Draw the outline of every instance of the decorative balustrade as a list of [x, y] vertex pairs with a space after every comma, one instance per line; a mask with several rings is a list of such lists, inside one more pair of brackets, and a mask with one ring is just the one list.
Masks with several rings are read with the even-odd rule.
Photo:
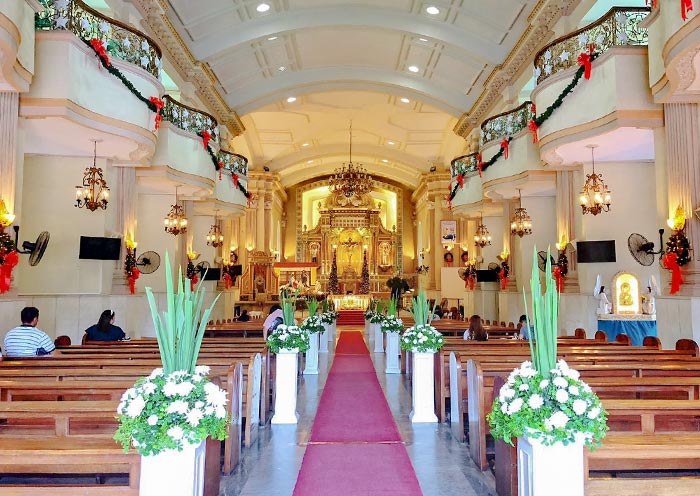
[[471, 175], [478, 174], [478, 162], [477, 157], [478, 153], [472, 153], [458, 157], [452, 160], [451, 165], [451, 177], [456, 177], [460, 174], [465, 177]]
[[220, 150], [217, 156], [219, 160], [223, 165], [223, 168], [233, 174], [247, 176], [248, 172], [248, 159], [241, 155], [223, 150]]
[[168, 95], [163, 96], [164, 106], [162, 112], [163, 120], [170, 122], [181, 129], [196, 134], [208, 130], [210, 134], [212, 142], [218, 142], [219, 138], [218, 124], [215, 118], [207, 113], [193, 108], [178, 102]]
[[648, 33], [646, 29], [641, 27], [640, 22], [650, 13], [650, 8], [638, 7], [614, 7], [596, 21], [566, 36], [559, 38], [538, 52], [534, 62], [534, 75], [536, 83], [539, 84], [552, 75], [569, 68], [578, 65], [578, 58], [581, 53], [592, 48], [594, 52], [601, 53], [614, 46], [644, 46], [648, 44]]
[[141, 67], [158, 78], [160, 73], [162, 53], [159, 47], [150, 37], [123, 23], [107, 17], [88, 6], [82, 0], [40, 0], [45, 7], [43, 12], [35, 14], [35, 30], [66, 30], [71, 31], [80, 38], [87, 41], [96, 38], [104, 41], [108, 54]]
[[492, 141], [499, 140], [512, 136], [528, 126], [530, 119], [534, 118], [535, 114], [532, 109], [533, 105], [532, 101], [526, 101], [515, 109], [490, 117], [483, 122], [481, 126], [481, 142], [482, 146], [487, 143]]

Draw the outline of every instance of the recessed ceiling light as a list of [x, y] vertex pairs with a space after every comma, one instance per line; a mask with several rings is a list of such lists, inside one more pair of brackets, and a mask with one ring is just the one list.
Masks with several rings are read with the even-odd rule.
[[395, 145], [395, 142], [393, 141], [387, 141], [387, 144], [390, 145]]
[[296, 97], [291, 96], [293, 97], [288, 97], [287, 100], [288, 103], [292, 103], [296, 101], [297, 100]]
[[314, 162], [314, 160], [308, 160], [307, 163], [309, 164]]
[[408, 67], [408, 69], [409, 71], [415, 73], [419, 72], [420, 69], [417, 66], [413, 65], [412, 65]]
[[419, 41], [423, 42], [427, 42], [429, 40], [425, 38], [420, 37], [422, 38], [419, 38]]
[[404, 97], [399, 100], [403, 103], [410, 103], [410, 100], [407, 98]]
[[426, 8], [426, 12], [431, 15], [436, 15], [440, 13], [440, 9], [434, 6], [430, 6]]
[[279, 37], [275, 36], [270, 36], [272, 37], [268, 37], [267, 40], [269, 41], [273, 41], [277, 39]]
[[278, 71], [280, 72], [284, 72], [286, 69], [286, 67], [284, 66], [280, 66], [279, 68], [278, 66]]
[[386, 159], [382, 159], [383, 164], [384, 163], [388, 163], [388, 160]]
[[266, 12], [270, 9], [270, 5], [269, 5], [265, 3], [260, 3], [256, 8], [257, 11], [261, 13]]
[[308, 147], [309, 145], [309, 143], [303, 143], [302, 146], [304, 147]]

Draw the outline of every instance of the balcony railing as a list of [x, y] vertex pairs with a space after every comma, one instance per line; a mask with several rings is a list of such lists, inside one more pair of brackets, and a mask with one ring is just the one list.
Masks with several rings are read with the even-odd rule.
[[186, 131], [196, 134], [205, 130], [209, 130], [212, 142], [218, 142], [219, 137], [218, 124], [215, 118], [207, 113], [193, 108], [178, 102], [168, 95], [163, 96], [164, 105], [162, 115], [164, 120], [170, 122], [179, 128]]
[[577, 65], [579, 54], [588, 50], [591, 45], [596, 53], [601, 53], [614, 46], [646, 46], [648, 42], [648, 33], [646, 29], [641, 27], [640, 22], [650, 13], [650, 8], [636, 7], [614, 7], [596, 21], [570, 34], [558, 39], [538, 52], [534, 62], [534, 75], [536, 83], [539, 84], [552, 75]]
[[506, 138], [512, 136], [528, 126], [528, 123], [535, 115], [532, 109], [532, 102], [527, 101], [514, 109], [494, 116], [487, 119], [481, 124], [481, 144], [483, 145], [489, 142]]
[[66, 30], [71, 31], [80, 38], [88, 41], [94, 38], [104, 41], [109, 55], [123, 60], [141, 67], [158, 78], [160, 73], [162, 53], [159, 47], [150, 37], [127, 25], [116, 20], [108, 18], [79, 0], [40, 0], [45, 7], [44, 11], [35, 15], [35, 30]]
[[467, 176], [478, 174], [478, 162], [477, 157], [478, 153], [473, 153], [461, 156], [452, 160], [451, 165], [451, 177], [456, 177], [460, 174]]
[[233, 174], [247, 176], [248, 172], [248, 159], [241, 155], [223, 150], [220, 150], [218, 154], [218, 158], [223, 165], [223, 168]]

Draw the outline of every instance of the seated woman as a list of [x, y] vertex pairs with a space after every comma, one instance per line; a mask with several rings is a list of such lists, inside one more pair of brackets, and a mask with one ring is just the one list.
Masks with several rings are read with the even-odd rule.
[[488, 341], [488, 335], [485, 329], [484, 330], [482, 319], [477, 315], [473, 315], [469, 320], [469, 328], [464, 334], [464, 340]]
[[110, 310], [104, 310], [100, 316], [98, 323], [86, 329], [87, 339], [89, 341], [117, 341], [127, 339], [123, 330], [119, 327], [114, 325], [115, 313]]
[[250, 315], [248, 314], [248, 310], [243, 309], [238, 319], [239, 322], [246, 322], [250, 321]]

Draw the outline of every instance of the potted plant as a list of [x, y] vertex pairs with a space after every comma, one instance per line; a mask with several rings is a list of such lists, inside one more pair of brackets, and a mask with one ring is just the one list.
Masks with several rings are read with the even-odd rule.
[[381, 330], [381, 325], [385, 317], [384, 312], [386, 304], [383, 300], [378, 300], [375, 307], [375, 311], [370, 319], [371, 326], [374, 330], [373, 334], [374, 336], [374, 353], [383, 353], [384, 349], [383, 334]]
[[298, 417], [296, 411], [297, 389], [297, 353], [307, 351], [309, 347], [309, 335], [297, 325], [294, 316], [294, 303], [291, 296], [280, 293], [280, 301], [283, 312], [283, 322], [267, 337], [267, 345], [272, 352], [276, 354], [275, 383], [275, 395], [274, 414], [271, 422], [277, 424], [296, 424]]
[[324, 333], [325, 329], [321, 320], [321, 316], [317, 315], [318, 303], [314, 296], [306, 299], [306, 305], [310, 315], [302, 322], [301, 328], [309, 337], [309, 347], [305, 355], [305, 364], [304, 375], [318, 375], [318, 363], [319, 341], [320, 335]]
[[319, 349], [320, 352], [328, 352], [328, 342], [335, 342], [336, 328], [336, 323], [339, 316], [338, 312], [335, 311], [328, 299], [324, 299], [322, 303], [322, 309], [321, 320], [325, 329], [324, 334], [320, 336], [321, 341], [325, 341], [325, 343], [321, 342]]
[[390, 374], [400, 373], [399, 360], [399, 335], [404, 329], [403, 321], [397, 317], [397, 300], [393, 297], [389, 302], [387, 308], [387, 314], [383, 319], [381, 325], [381, 330], [386, 336], [387, 341], [386, 350], [386, 366], [385, 373]]
[[376, 307], [378, 300], [375, 298], [371, 298], [369, 301], [368, 306], [364, 313], [365, 325], [365, 333], [369, 337], [371, 330], [372, 319], [376, 311]]
[[435, 413], [434, 394], [434, 355], [444, 344], [444, 338], [440, 332], [430, 325], [435, 310], [430, 308], [425, 293], [421, 290], [418, 295], [414, 297], [411, 310], [415, 324], [404, 331], [400, 342], [402, 350], [410, 351], [412, 355], [412, 393], [413, 409], [410, 416], [412, 423], [437, 422], [437, 417]]
[[[598, 397], [585, 382], [581, 381], [579, 373], [562, 360], [556, 361], [557, 347], [558, 295], [548, 252], [545, 274], [545, 291], [542, 295], [537, 263], [537, 252], [535, 248], [531, 283], [534, 336], [530, 335], [531, 361], [523, 362], [520, 367], [513, 370], [494, 401], [491, 412], [487, 417], [493, 437], [513, 445], [513, 438], [518, 438], [518, 475], [520, 496], [552, 496], [561, 494], [561, 488], [565, 486], [567, 495], [584, 496], [584, 465], [583, 446], [594, 448], [599, 445], [607, 430], [607, 415]], [[525, 297], [527, 325], [531, 325]]]
[[149, 376], [140, 379], [123, 394], [117, 410], [119, 425], [114, 437], [127, 450], [133, 446], [141, 455], [140, 496], [161, 495], [202, 496], [206, 437], [225, 440], [228, 421], [226, 392], [206, 378], [210, 367], [195, 365], [207, 322], [218, 297], [202, 312], [205, 289], [199, 284], [193, 292], [188, 280], [185, 284], [181, 269], [178, 274], [177, 293], [174, 288], [168, 252], [165, 257], [167, 309], [160, 315], [151, 288], [147, 287], [146, 292], [154, 324], [163, 367], [154, 370]]

